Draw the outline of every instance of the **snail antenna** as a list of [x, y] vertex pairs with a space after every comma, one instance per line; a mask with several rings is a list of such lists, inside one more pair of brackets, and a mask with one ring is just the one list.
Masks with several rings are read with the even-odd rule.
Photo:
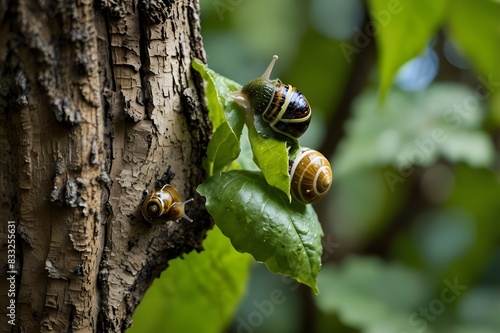
[[270, 78], [271, 73], [273, 68], [276, 61], [279, 57], [277, 55], [273, 55], [273, 57], [271, 61], [263, 75], [261, 77], [264, 79], [269, 80]]

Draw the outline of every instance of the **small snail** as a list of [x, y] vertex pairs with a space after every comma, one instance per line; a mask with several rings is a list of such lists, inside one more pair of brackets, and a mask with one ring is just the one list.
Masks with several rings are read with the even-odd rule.
[[270, 80], [270, 75], [278, 56], [274, 55], [272, 60], [262, 77], [252, 80], [240, 90], [231, 93], [228, 95], [249, 112], [257, 115], [261, 115], [263, 120], [268, 123], [274, 132], [292, 139], [298, 139], [308, 128], [311, 118], [311, 109], [307, 100], [303, 94], [296, 88], [288, 84], [282, 84], [280, 80]]
[[302, 148], [294, 161], [290, 161], [291, 195], [298, 201], [305, 204], [310, 204], [318, 202], [327, 194], [331, 187], [333, 179], [332, 169], [328, 160], [320, 152], [307, 148]]
[[172, 186], [167, 184], [158, 191], [156, 191], [147, 196], [142, 206], [142, 214], [147, 221], [154, 224], [158, 224], [170, 221], [178, 221], [182, 218], [184, 218], [190, 222], [194, 222], [185, 213], [185, 205], [195, 199], [192, 198], [182, 202], [176, 189]]

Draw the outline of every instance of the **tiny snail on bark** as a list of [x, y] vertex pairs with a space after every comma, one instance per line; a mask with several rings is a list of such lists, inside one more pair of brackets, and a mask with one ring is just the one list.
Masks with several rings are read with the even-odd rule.
[[249, 82], [245, 85], [240, 90], [229, 93], [230, 97], [244, 108], [249, 113], [260, 115], [265, 122], [268, 123], [272, 130], [280, 135], [296, 140], [306, 131], [311, 120], [311, 108], [305, 96], [296, 88], [288, 84], [284, 84], [279, 80], [270, 80], [270, 75], [278, 56], [274, 55], [272, 60], [268, 67], [262, 76]]
[[298, 154], [294, 161], [290, 161], [291, 194], [293, 198], [302, 203], [307, 204], [311, 204], [316, 203], [326, 196], [330, 189], [333, 181], [333, 173], [328, 159], [318, 151], [307, 148], [302, 148]]
[[153, 224], [160, 224], [169, 221], [178, 221], [182, 218], [184, 218], [190, 222], [194, 221], [185, 214], [185, 205], [195, 199], [192, 198], [182, 202], [181, 199], [176, 189], [172, 186], [167, 184], [159, 190], [154, 192], [147, 196], [142, 205], [141, 211], [144, 218], [149, 222]]

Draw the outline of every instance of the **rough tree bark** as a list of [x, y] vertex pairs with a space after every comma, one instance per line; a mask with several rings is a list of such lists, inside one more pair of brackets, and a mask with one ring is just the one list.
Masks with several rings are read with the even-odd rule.
[[[27, 332], [120, 332], [130, 326], [132, 314], [151, 282], [166, 268], [169, 260], [194, 249], [199, 250], [206, 231], [212, 225], [194, 188], [204, 179], [201, 163], [210, 133], [210, 126], [203, 100], [202, 82], [189, 65], [194, 58], [205, 60], [199, 25], [199, 5], [197, 0], [74, 0], [0, 0], [0, 215], [2, 238], [1, 256], [2, 270], [0, 301], [2, 331]], [[174, 184], [184, 199], [194, 197], [196, 201], [187, 207], [188, 214], [195, 222], [168, 223], [162, 226], [149, 226], [140, 215], [140, 205], [146, 194], [166, 183]], [[7, 223], [10, 219], [16, 223], [16, 326], [8, 325], [5, 311], [9, 303], [7, 274]]]

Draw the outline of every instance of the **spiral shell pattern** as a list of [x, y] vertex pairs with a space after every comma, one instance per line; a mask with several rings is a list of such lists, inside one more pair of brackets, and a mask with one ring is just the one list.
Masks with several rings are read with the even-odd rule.
[[291, 193], [293, 198], [302, 203], [307, 204], [312, 204], [317, 202], [324, 198], [329, 191], [333, 181], [333, 175], [330, 163], [322, 154], [317, 151], [307, 148], [303, 148], [296, 159], [292, 161], [290, 169], [291, 187]]
[[184, 218], [191, 222], [193, 221], [185, 214], [185, 204], [194, 200], [190, 199], [182, 202], [176, 189], [172, 186], [167, 184], [168, 185], [163, 186], [161, 190], [156, 191], [150, 194], [144, 201], [141, 209], [143, 217], [149, 222], [155, 224], [163, 223], [169, 221], [177, 221]]

